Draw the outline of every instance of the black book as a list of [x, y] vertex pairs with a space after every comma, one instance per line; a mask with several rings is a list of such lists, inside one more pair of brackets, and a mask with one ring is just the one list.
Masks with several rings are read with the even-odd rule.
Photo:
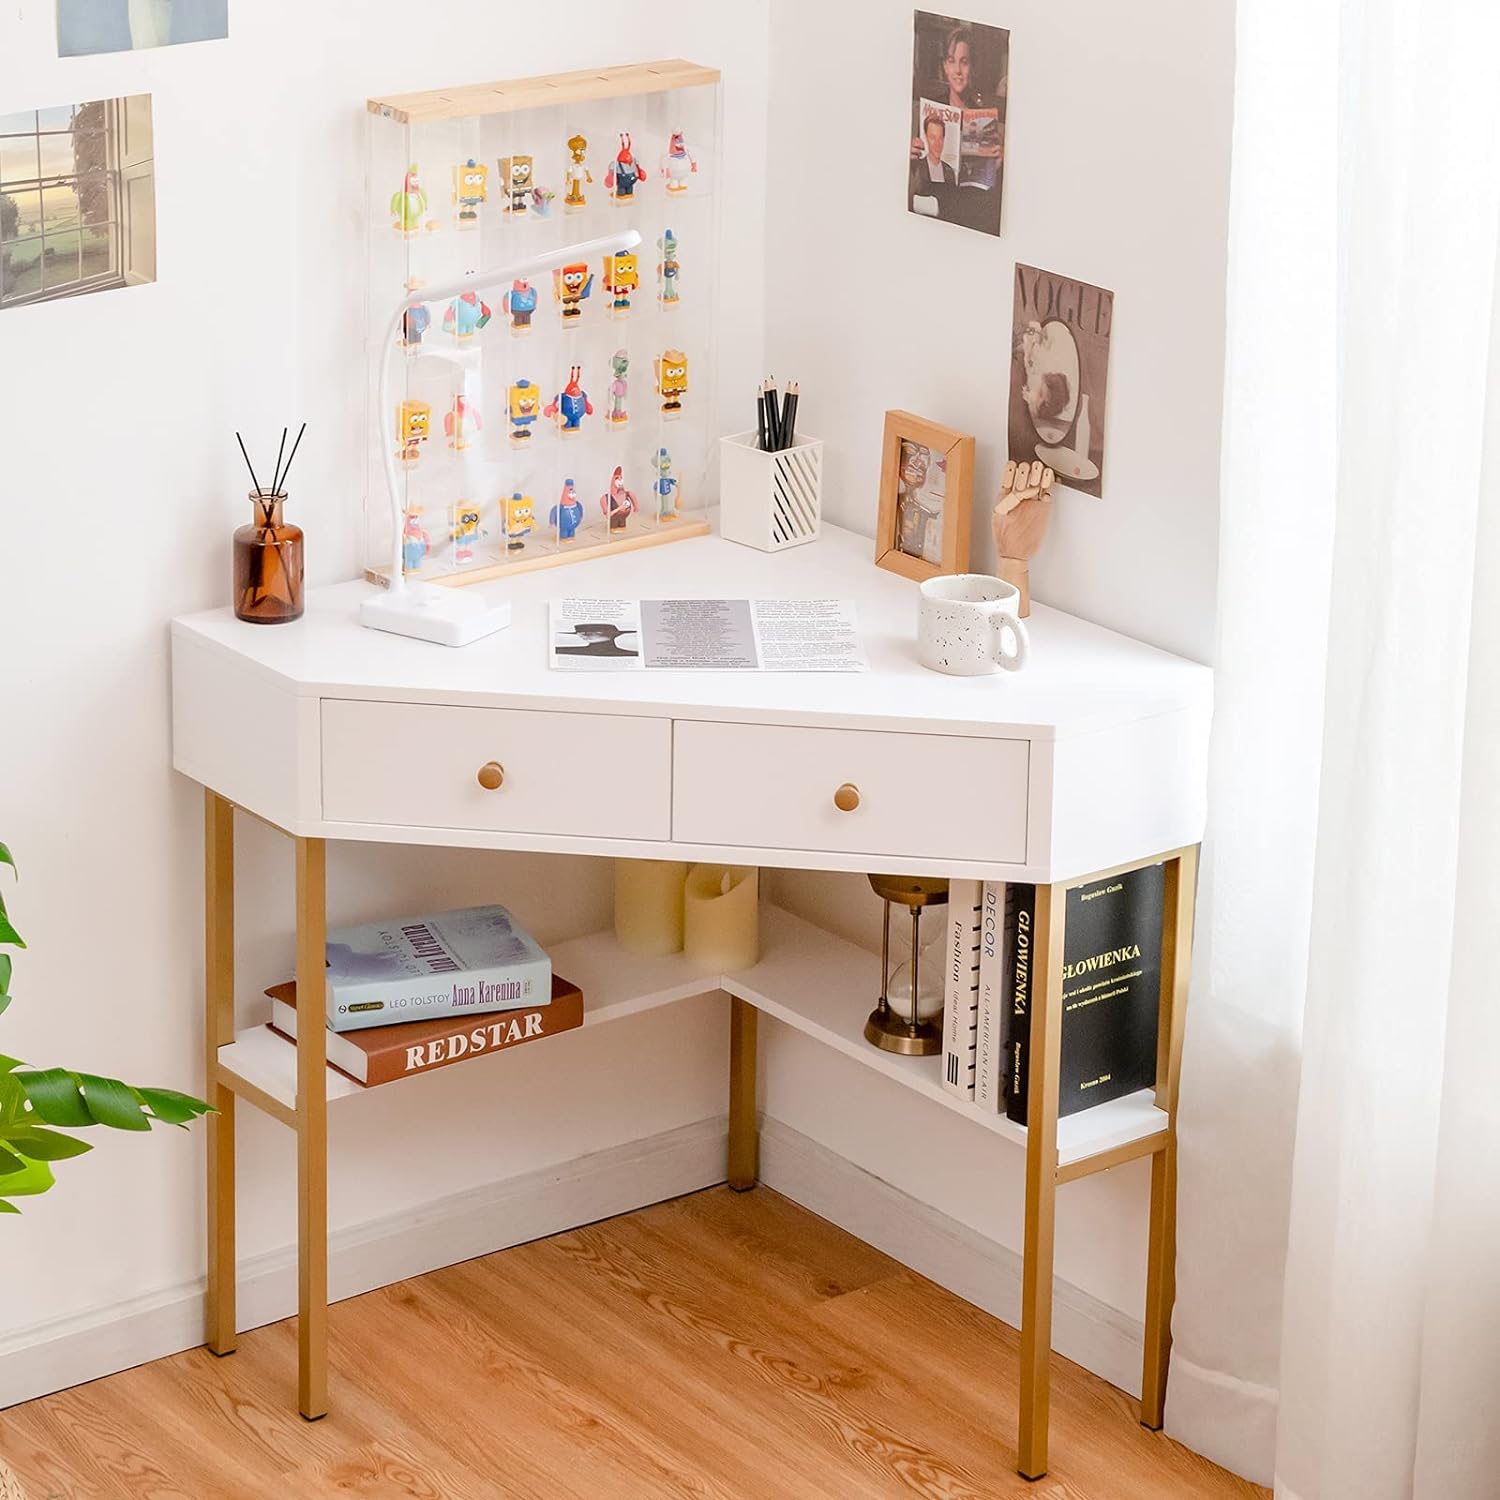
[[[1164, 866], [1155, 865], [1074, 888], [1066, 896], [1058, 1114], [1065, 1116], [1154, 1085], [1159, 1014]], [[1032, 965], [1045, 957], [1031, 953], [1036, 887], [1019, 887], [1014, 931], [1015, 963], [1007, 972], [1011, 1030], [1007, 1112], [1011, 1120], [1026, 1123], [1032, 977]]]

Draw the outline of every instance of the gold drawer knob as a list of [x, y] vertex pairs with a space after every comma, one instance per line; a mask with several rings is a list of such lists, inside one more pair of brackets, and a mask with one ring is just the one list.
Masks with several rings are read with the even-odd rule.
[[833, 798], [835, 806], [842, 812], [852, 812], [859, 807], [861, 799], [859, 789], [853, 783], [844, 783], [836, 791]]
[[490, 761], [481, 767], [477, 774], [477, 780], [484, 789], [493, 791], [498, 789], [502, 786], [504, 779], [503, 767], [497, 761]]

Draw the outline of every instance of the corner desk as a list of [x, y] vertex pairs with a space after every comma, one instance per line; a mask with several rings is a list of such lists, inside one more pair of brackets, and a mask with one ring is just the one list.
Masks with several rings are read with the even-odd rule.
[[[915, 660], [916, 587], [874, 566], [868, 540], [828, 527], [819, 541], [771, 556], [709, 536], [519, 576], [500, 585], [515, 606], [511, 628], [459, 651], [375, 632], [356, 623], [364, 581], [310, 590], [303, 620], [277, 628], [240, 623], [224, 608], [172, 623], [173, 765], [205, 788], [205, 988], [209, 1116], [207, 1346], [223, 1355], [236, 1347], [235, 1097], [258, 1107], [296, 1132], [299, 1210], [299, 1410], [310, 1420], [327, 1412], [327, 1110], [364, 1091], [326, 1064], [323, 1007], [327, 840], [367, 841], [1028, 881], [1037, 885], [1029, 1120], [1025, 1128], [960, 1100], [939, 1083], [940, 1059], [896, 1057], [867, 1045], [861, 1026], [878, 993], [878, 957], [774, 908], [763, 911], [764, 953], [753, 970], [705, 977], [681, 959], [631, 959], [601, 932], [553, 948], [555, 966], [584, 989], [586, 1025], [722, 989], [730, 1009], [728, 1185], [748, 1190], [757, 1177], [756, 1033], [762, 1010], [1009, 1139], [1026, 1152], [1018, 1471], [1030, 1478], [1046, 1473], [1055, 1195], [1060, 1185], [1146, 1155], [1153, 1159], [1141, 1422], [1161, 1427], [1174, 1295], [1176, 1110], [1213, 683], [1209, 670], [1042, 605], [1032, 610], [1032, 663], [1021, 673], [954, 679], [924, 670]], [[558, 673], [547, 667], [547, 600], [562, 595], [597, 597], [841, 597], [855, 600], [871, 670], [860, 675], [715, 673]], [[1060, 1121], [1057, 1084], [1065, 891], [1087, 880], [1164, 860], [1166, 871], [1157, 1086]], [[288, 835], [294, 845], [299, 1028], [295, 1050], [260, 1027], [234, 1031], [234, 814], [237, 807]], [[859, 793], [851, 811], [833, 801], [847, 783]]]

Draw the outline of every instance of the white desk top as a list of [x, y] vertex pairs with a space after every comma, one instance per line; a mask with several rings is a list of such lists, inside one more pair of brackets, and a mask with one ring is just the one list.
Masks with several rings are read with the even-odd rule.
[[[874, 566], [870, 540], [827, 527], [820, 542], [769, 555], [710, 536], [524, 574], [486, 586], [514, 602], [512, 627], [466, 648], [454, 649], [376, 632], [357, 624], [358, 605], [373, 586], [358, 581], [310, 591], [303, 620], [272, 628], [239, 623], [226, 608], [174, 620], [173, 633], [266, 671], [297, 696], [456, 702], [481, 706], [672, 716], [750, 722], [803, 723], [1037, 739], [1065, 738], [1178, 710], [1209, 706], [1211, 670], [1038, 604], [1030, 617], [1031, 662], [1023, 672], [955, 679], [922, 668], [915, 657], [917, 585]], [[547, 666], [547, 601], [564, 595], [616, 597], [839, 597], [855, 599], [871, 671], [861, 674], [693, 672], [558, 673]]]

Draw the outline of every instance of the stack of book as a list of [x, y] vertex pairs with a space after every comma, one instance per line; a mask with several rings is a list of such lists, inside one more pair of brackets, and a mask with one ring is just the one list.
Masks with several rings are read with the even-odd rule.
[[[572, 1029], [583, 1024], [582, 993], [553, 972], [549, 958], [503, 906], [485, 906], [330, 931], [327, 935], [325, 1001], [328, 1061], [361, 1084], [372, 1086]], [[293, 1041], [297, 1034], [296, 984], [290, 981], [267, 990], [273, 1002], [272, 1030]]]
[[[1061, 1005], [1060, 1115], [1066, 1116], [1155, 1085], [1160, 991], [1164, 866], [1156, 865], [1075, 887], [1066, 896]], [[985, 1110], [1023, 1124], [1027, 1121], [1031, 999], [1034, 969], [1044, 956], [1034, 952], [1035, 885], [954, 879], [950, 885], [944, 1004], [943, 1086]]]

